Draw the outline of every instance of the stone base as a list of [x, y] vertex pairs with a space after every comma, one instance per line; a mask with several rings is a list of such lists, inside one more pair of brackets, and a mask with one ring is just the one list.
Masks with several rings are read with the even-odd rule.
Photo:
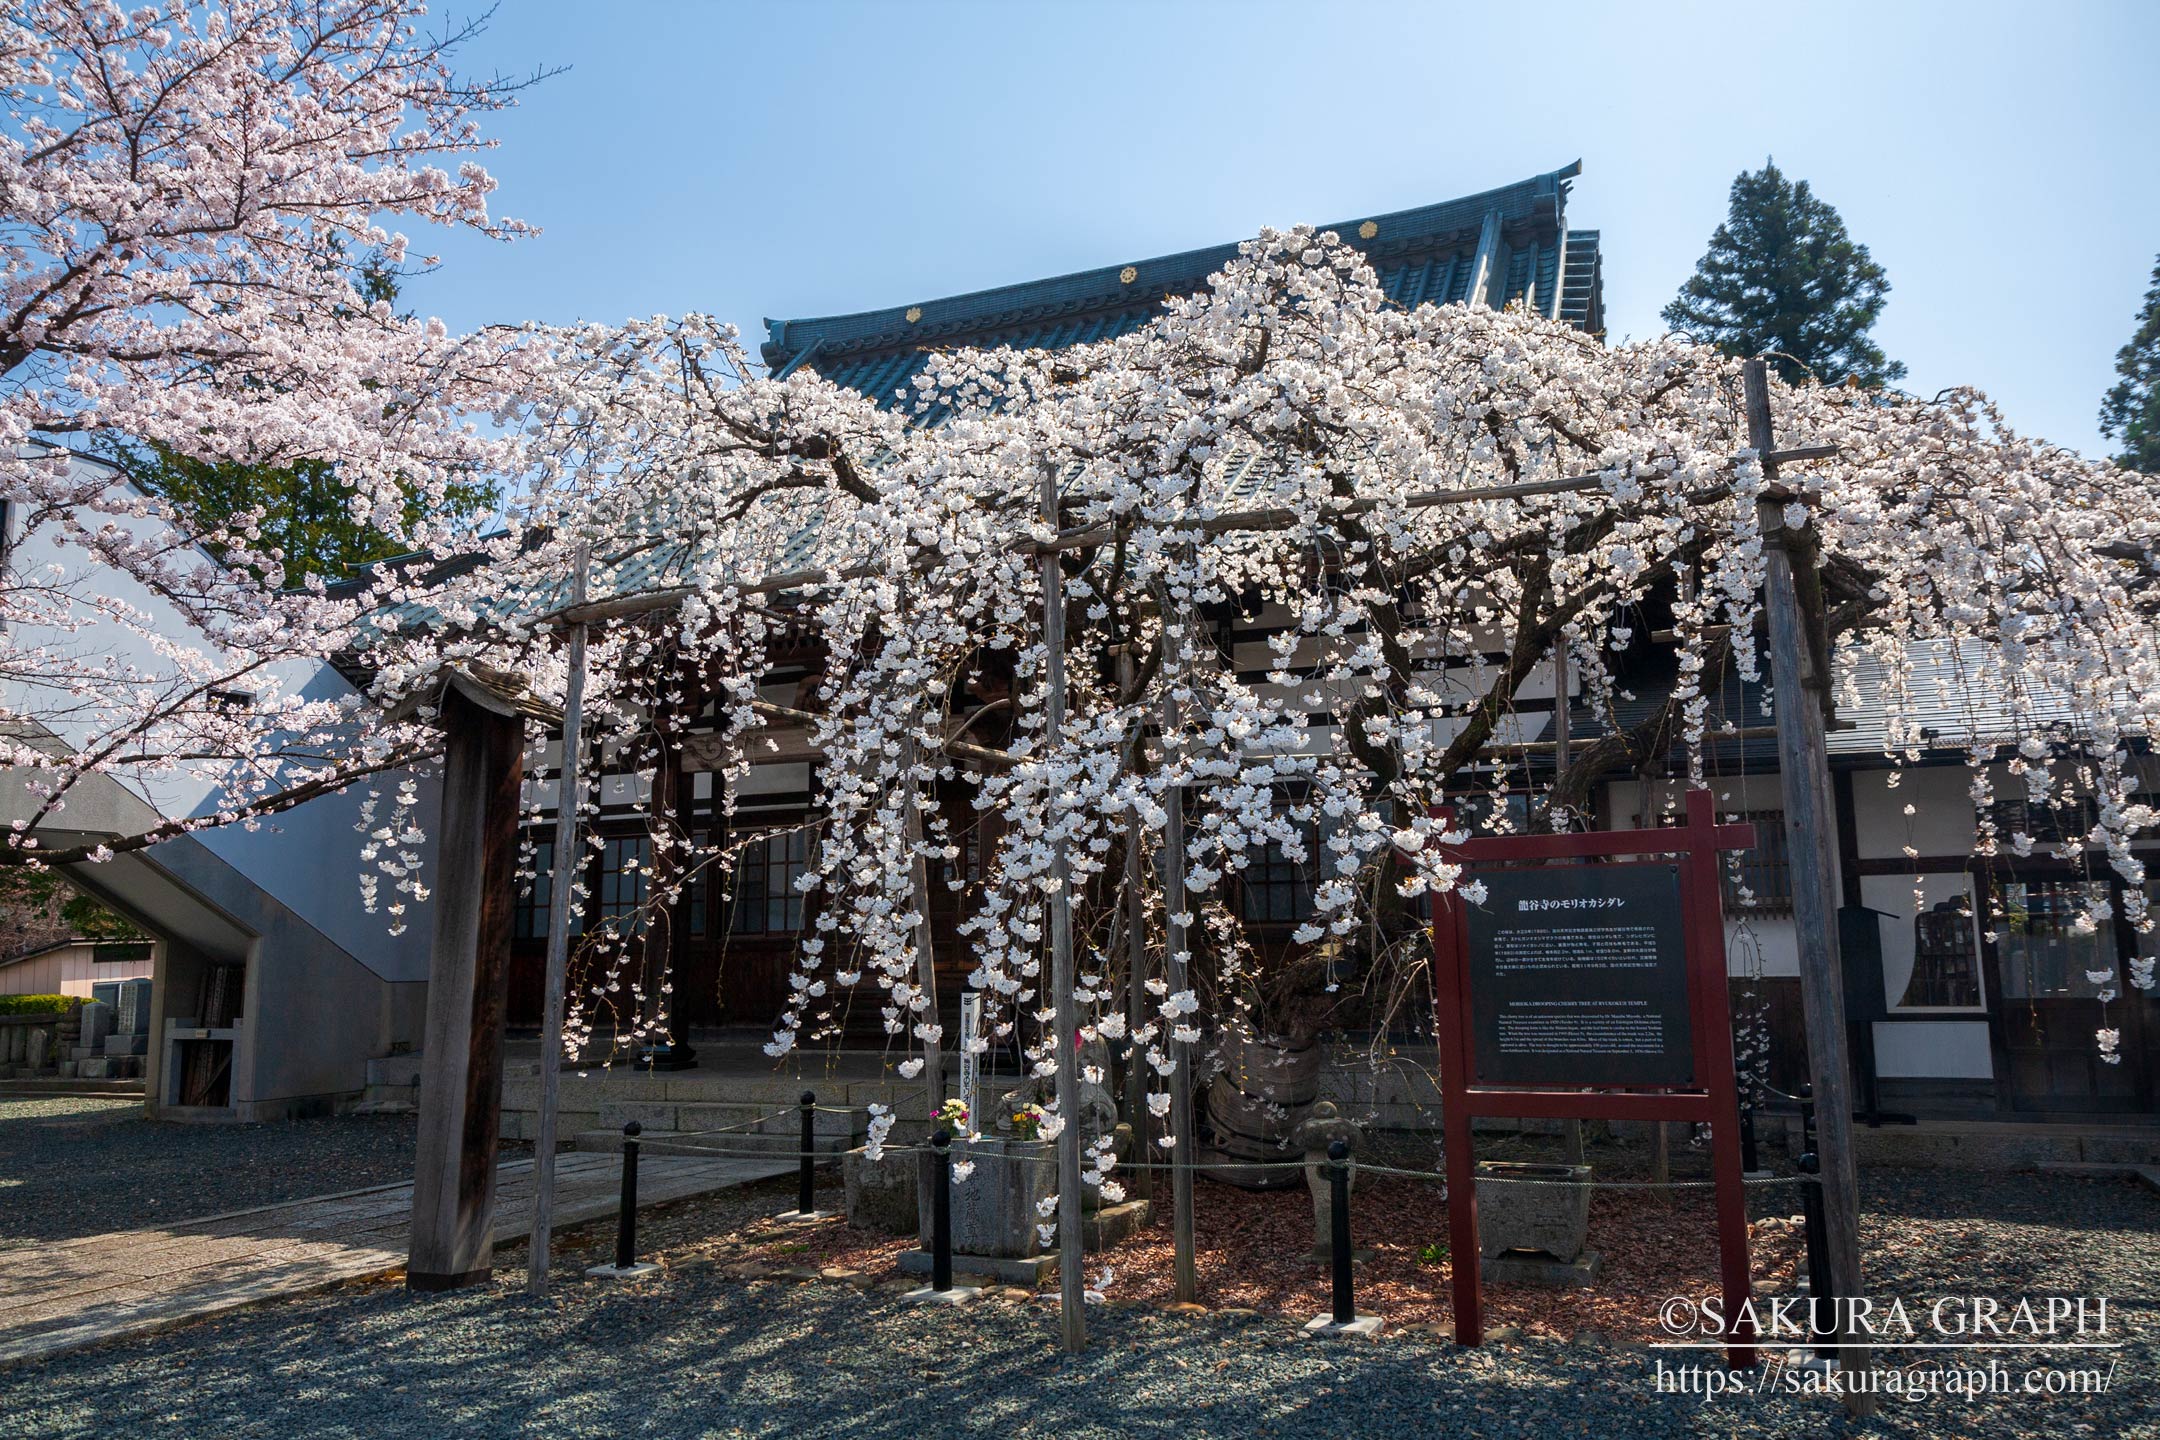
[[1481, 1261], [1481, 1276], [1487, 1284], [1529, 1284], [1563, 1288], [1581, 1288], [1594, 1284], [1602, 1268], [1601, 1252], [1585, 1251], [1573, 1262], [1563, 1262], [1548, 1255], [1534, 1252], [1510, 1251]]
[[[1307, 1258], [1310, 1262], [1323, 1265], [1332, 1264], [1333, 1256], [1332, 1245], [1316, 1245], [1308, 1251]], [[1370, 1260], [1374, 1253], [1370, 1248], [1352, 1248], [1352, 1264], [1363, 1264]]]
[[1303, 1328], [1303, 1335], [1320, 1337], [1342, 1337], [1376, 1339], [1382, 1332], [1385, 1322], [1381, 1317], [1360, 1315], [1347, 1322], [1335, 1322], [1330, 1314], [1314, 1317]]
[[1085, 1247], [1090, 1250], [1109, 1248], [1136, 1233], [1147, 1225], [1152, 1209], [1147, 1199], [1133, 1199], [1114, 1205], [1106, 1205], [1084, 1215], [1082, 1228]]
[[805, 1225], [835, 1218], [836, 1212], [820, 1210], [805, 1211], [791, 1210], [778, 1214], [774, 1218], [777, 1223], [789, 1225]]
[[956, 1285], [952, 1288], [941, 1291], [925, 1286], [905, 1292], [900, 1297], [903, 1303], [955, 1305], [967, 1303], [978, 1298], [981, 1293], [981, 1287]]
[[918, 1160], [914, 1154], [888, 1152], [877, 1162], [868, 1161], [866, 1148], [850, 1149], [842, 1159], [848, 1224], [892, 1235], [915, 1235], [919, 1233]]
[[589, 1277], [626, 1281], [635, 1280], [658, 1273], [662, 1267], [652, 1262], [638, 1262], [626, 1267], [619, 1268], [611, 1263], [596, 1265], [587, 1268], [585, 1273]]
[[483, 1267], [460, 1273], [417, 1272], [408, 1270], [406, 1282], [408, 1290], [417, 1293], [441, 1293], [460, 1289], [491, 1285], [493, 1278], [492, 1267]]
[[[1058, 1261], [1054, 1253], [1022, 1258], [980, 1256], [955, 1253], [952, 1258], [953, 1273], [988, 1276], [1006, 1283], [1030, 1287], [1037, 1286], [1056, 1272]], [[901, 1253], [898, 1266], [904, 1274], [927, 1275], [932, 1273], [934, 1266], [932, 1254], [923, 1250], [914, 1250]]]

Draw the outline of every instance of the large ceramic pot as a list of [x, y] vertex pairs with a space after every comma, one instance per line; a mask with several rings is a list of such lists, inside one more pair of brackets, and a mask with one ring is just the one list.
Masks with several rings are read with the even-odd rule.
[[1219, 1069], [1207, 1092], [1206, 1138], [1196, 1163], [1212, 1178], [1252, 1190], [1289, 1188], [1302, 1182], [1303, 1155], [1292, 1147], [1292, 1136], [1317, 1099], [1321, 1053], [1315, 1041], [1262, 1036], [1243, 1026], [1227, 1027], [1215, 1050]]

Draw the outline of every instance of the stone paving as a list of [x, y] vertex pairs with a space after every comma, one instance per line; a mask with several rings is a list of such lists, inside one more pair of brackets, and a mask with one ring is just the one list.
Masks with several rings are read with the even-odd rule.
[[[217, 1215], [160, 1227], [108, 1233], [0, 1251], [0, 1364], [50, 1355], [402, 1268], [407, 1256], [411, 1187], [409, 1181]], [[647, 1157], [639, 1170], [640, 1208], [790, 1172], [788, 1160]], [[616, 1213], [620, 1175], [619, 1157], [570, 1153], [557, 1159], [556, 1225], [566, 1227]], [[533, 1162], [515, 1159], [500, 1166], [494, 1235], [498, 1244], [524, 1236], [531, 1230]]]

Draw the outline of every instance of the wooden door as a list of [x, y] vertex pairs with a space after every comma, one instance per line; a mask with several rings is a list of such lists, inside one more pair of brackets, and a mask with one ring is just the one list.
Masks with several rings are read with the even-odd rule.
[[2130, 1053], [2111, 1065], [2103, 1057], [2096, 1037], [2104, 1022], [2124, 1029], [2123, 1047], [2143, 1047], [2142, 1035], [2120, 1025], [2136, 1002], [2127, 1002], [2123, 927], [2109, 881], [2066, 876], [2031, 875], [1997, 881], [1990, 887], [1989, 948], [1994, 972], [2003, 1097], [2009, 1108], [2021, 1112], [2110, 1113], [2145, 1109], [2144, 1056]]

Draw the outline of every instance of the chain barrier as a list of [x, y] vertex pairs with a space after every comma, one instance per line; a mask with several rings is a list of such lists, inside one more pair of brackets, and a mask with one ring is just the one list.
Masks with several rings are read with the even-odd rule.
[[[1478, 1185], [1549, 1186], [1611, 1190], [1683, 1190], [1716, 1188], [1715, 1179], [1654, 1181], [1588, 1179], [1584, 1181], [1514, 1176], [1477, 1176]], [[685, 1152], [724, 1158], [830, 1161], [836, 1152], [820, 1150], [738, 1149], [685, 1144], [670, 1135], [648, 1135], [647, 1149], [664, 1144], [669, 1152]], [[1201, 1161], [1191, 1167], [1195, 1173], [1206, 1174], [1230, 1171], [1281, 1171], [1287, 1167], [1303, 1168], [1308, 1162], [1301, 1155], [1277, 1161]], [[1369, 1175], [1443, 1183], [1447, 1177], [1443, 1171], [1415, 1169], [1351, 1160], [1351, 1170]], [[1789, 1175], [1743, 1177], [1742, 1185], [1748, 1188], [1821, 1185], [1819, 1175], [1797, 1173]], [[1169, 1174], [1178, 1168], [1174, 1163], [1120, 1161], [1106, 1174], [1135, 1173]], [[881, 1158], [934, 1153], [927, 1141], [919, 1143], [889, 1143], [881, 1147]], [[1056, 1155], [1007, 1154], [995, 1158], [1031, 1164], [1057, 1165]], [[956, 1147], [981, 1137], [955, 1136]], [[959, 1164], [969, 1163], [964, 1150], [954, 1150]]]

